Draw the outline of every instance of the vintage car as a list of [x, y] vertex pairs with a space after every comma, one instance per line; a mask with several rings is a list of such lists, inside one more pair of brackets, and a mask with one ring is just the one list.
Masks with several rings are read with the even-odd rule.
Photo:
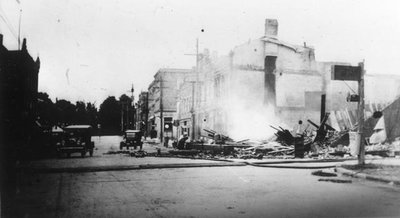
[[142, 139], [142, 132], [139, 130], [126, 130], [124, 134], [123, 140], [124, 141], [120, 142], [120, 147], [121, 151], [125, 146], [128, 150], [130, 148], [128, 147], [133, 147], [135, 149], [139, 146], [141, 151], [142, 147], [142, 145], [143, 143], [141, 139]]
[[81, 153], [81, 156], [84, 157], [88, 151], [91, 157], [92, 155], [93, 157], [94, 144], [95, 143], [91, 141], [92, 131], [92, 127], [89, 125], [71, 125], [64, 128], [64, 134], [63, 139], [61, 143], [57, 148], [57, 153], [60, 157], [64, 152], [68, 157], [72, 153]]

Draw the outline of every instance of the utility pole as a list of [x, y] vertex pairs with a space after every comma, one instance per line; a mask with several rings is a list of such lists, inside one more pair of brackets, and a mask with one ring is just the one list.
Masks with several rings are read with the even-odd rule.
[[124, 117], [123, 103], [124, 102], [120, 101], [121, 107], [121, 132], [125, 131], [124, 130], [124, 122], [123, 115]]
[[192, 95], [191, 110], [190, 110], [192, 117], [192, 125], [191, 138], [194, 139], [195, 137], [195, 127], [194, 123], [195, 117], [194, 109], [195, 105], [195, 82], [192, 81], [191, 83], [192, 85]]
[[196, 119], [196, 112], [199, 108], [200, 94], [199, 74], [199, 40], [197, 37], [196, 42], [196, 90], [195, 88], [196, 95], [196, 99], [195, 112], [193, 120], [194, 122], [194, 136], [193, 140], [194, 140], [196, 136], [196, 132], [197, 128], [196, 128], [195, 124], [197, 124]]
[[196, 78], [195, 85], [192, 86], [192, 107], [191, 111], [192, 115], [192, 140], [194, 140], [196, 136], [196, 108], [198, 108], [199, 104], [199, 92], [200, 94], [199, 87], [199, 58], [199, 40], [197, 37], [196, 42], [196, 53], [194, 54], [186, 54], [184, 55], [189, 55], [196, 56], [196, 65], [195, 70]]
[[357, 115], [358, 119], [358, 137], [359, 141], [358, 158], [358, 165], [365, 165], [365, 150], [364, 145], [365, 147], [364, 130], [364, 110], [365, 106], [364, 97], [364, 76], [365, 72], [364, 67], [364, 61], [355, 66], [339, 65], [332, 65], [332, 80], [353, 81], [358, 81], [358, 99], [350, 99], [347, 101], [353, 102], [358, 101], [358, 111]]
[[[131, 99], [132, 115], [130, 124], [130, 128], [135, 129], [135, 109], [134, 94], [134, 87], [132, 83], [132, 87], [130, 91], [131, 93]], [[129, 122], [128, 118], [127, 121]]]
[[163, 140], [164, 142], [163, 135], [164, 130], [163, 121], [163, 79], [161, 73], [160, 76], [160, 135], [161, 141], [160, 139], [162, 146], [163, 144]]
[[360, 165], [364, 165], [365, 163], [365, 149], [364, 128], [364, 111], [365, 107], [364, 94], [364, 73], [365, 75], [364, 66], [364, 61], [358, 64], [361, 69], [361, 75], [358, 88], [359, 88], [359, 99], [358, 103], [359, 123], [358, 132], [360, 141], [359, 142], [359, 147], [358, 164]]
[[130, 128], [129, 123], [129, 105], [127, 101], [126, 106], [126, 129], [129, 129]]

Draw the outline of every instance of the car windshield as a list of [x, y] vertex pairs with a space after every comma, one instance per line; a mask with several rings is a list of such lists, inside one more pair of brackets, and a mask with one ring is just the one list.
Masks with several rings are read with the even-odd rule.
[[127, 138], [135, 138], [136, 134], [136, 132], [127, 132], [126, 135]]

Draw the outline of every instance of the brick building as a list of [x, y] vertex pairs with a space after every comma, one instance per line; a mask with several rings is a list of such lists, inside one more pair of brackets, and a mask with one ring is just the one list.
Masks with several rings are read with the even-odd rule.
[[154, 79], [149, 86], [148, 91], [149, 110], [148, 125], [148, 131], [151, 137], [160, 139], [163, 137], [168, 137], [170, 138], [174, 136], [174, 132], [176, 132], [176, 127], [173, 126], [173, 120], [176, 115], [177, 109], [177, 99], [178, 89], [180, 85], [183, 81], [186, 75], [192, 71], [189, 69], [180, 69], [162, 68], [154, 75]]
[[[322, 98], [325, 98], [325, 111], [331, 114], [328, 122], [339, 130], [355, 127], [357, 102], [346, 102], [347, 96], [358, 90], [356, 81], [339, 81], [331, 80], [331, 70], [333, 65], [349, 65], [348, 63], [328, 62], [320, 62], [316, 60], [314, 48], [307, 45], [294, 45], [278, 40], [278, 21], [273, 19], [265, 19], [265, 35], [237, 46], [226, 56], [219, 56], [209, 53], [207, 49], [200, 55], [199, 68], [199, 95], [195, 101], [195, 140], [207, 133], [202, 130], [206, 128], [240, 139], [246, 137], [265, 137], [272, 134], [274, 130], [269, 127], [270, 124], [291, 128], [300, 120], [310, 119], [317, 123], [321, 120]], [[367, 114], [371, 114], [370, 108], [377, 103], [383, 107], [396, 99], [400, 93], [400, 84], [395, 77], [370, 75], [367, 74], [365, 79]], [[387, 94], [388, 85], [394, 92]], [[182, 116], [180, 110], [177, 116]]]
[[178, 90], [177, 99], [177, 112], [174, 118], [175, 122], [177, 125], [176, 137], [178, 138], [182, 135], [186, 134], [188, 137], [193, 138], [195, 124], [191, 121], [195, 118], [195, 113], [194, 115], [196, 105], [195, 100], [195, 91], [196, 77], [195, 73], [191, 73], [186, 75], [183, 81], [180, 85]]
[[40, 65], [39, 57], [35, 60], [28, 54], [25, 38], [23, 41], [21, 50], [8, 50], [3, 44], [3, 35], [0, 34], [0, 76], [1, 98], [0, 107], [2, 133], [7, 139], [12, 138], [12, 140], [21, 140], [21, 143], [27, 144], [32, 137], [32, 131], [35, 125], [36, 115], [36, 107], [38, 88], [38, 76]]
[[14, 203], [16, 192], [16, 171], [15, 167], [17, 161], [28, 157], [29, 151], [35, 147], [36, 107], [38, 88], [38, 76], [40, 65], [40, 61], [38, 57], [35, 61], [28, 53], [26, 43], [26, 39], [24, 39], [20, 50], [8, 50], [3, 44], [3, 35], [0, 33], [0, 130], [0, 154], [1, 204], [1, 216], [13, 217]]

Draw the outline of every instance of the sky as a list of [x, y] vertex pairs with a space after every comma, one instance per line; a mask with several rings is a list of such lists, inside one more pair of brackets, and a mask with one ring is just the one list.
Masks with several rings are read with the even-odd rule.
[[139, 91], [146, 91], [158, 69], [167, 67], [176, 68], [192, 68], [195, 64], [195, 56], [184, 55], [195, 53], [196, 38], [199, 38], [200, 51], [207, 47], [210, 51], [217, 51], [219, 55], [226, 55], [235, 46], [264, 35], [264, 23], [266, 18], [276, 18], [279, 24], [278, 38], [288, 43], [301, 45], [305, 42], [315, 48], [317, 61], [338, 61], [356, 64], [364, 59], [367, 74], [400, 74], [398, 63], [400, 55], [400, 1], [344, 0], [299, 0], [295, 1], [281, 0], [204, 0], [198, 1], [170, 0], [56, 0], [0, 0], [0, 31], [4, 36], [4, 45], [10, 49], [17, 49], [17, 39], [20, 10], [22, 9], [20, 31], [21, 38], [27, 38], [28, 50], [35, 60], [38, 55], [41, 61], [39, 76], [39, 91], [47, 92], [53, 100], [57, 98], [78, 101], [92, 102], [99, 106], [108, 96], [130, 95], [130, 87], [134, 84], [136, 100]]

